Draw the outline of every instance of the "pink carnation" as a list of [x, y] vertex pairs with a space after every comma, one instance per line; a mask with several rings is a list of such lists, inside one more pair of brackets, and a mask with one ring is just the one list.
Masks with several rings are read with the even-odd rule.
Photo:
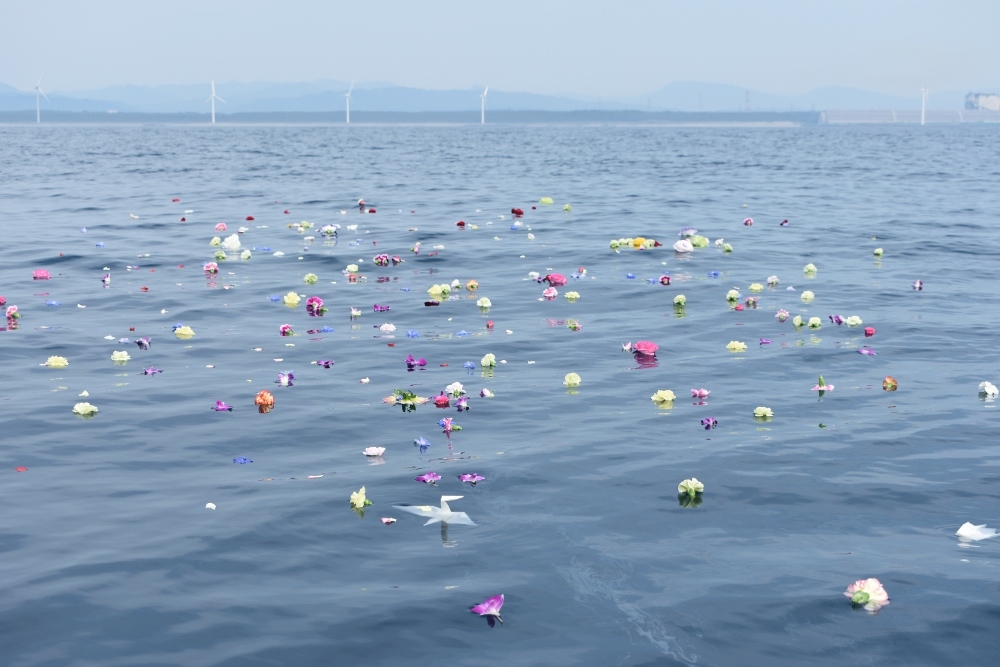
[[654, 355], [659, 348], [657, 344], [651, 341], [638, 341], [632, 345], [632, 351], [648, 355]]
[[49, 271], [44, 269], [37, 269], [33, 271], [33, 280], [47, 280], [51, 278], [51, 275]]

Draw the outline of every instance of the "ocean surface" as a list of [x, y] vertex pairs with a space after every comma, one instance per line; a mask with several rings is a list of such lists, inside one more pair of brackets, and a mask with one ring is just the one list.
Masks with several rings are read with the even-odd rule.
[[[699, 128], [616, 126], [42, 126], [0, 126], [0, 292], [22, 317], [0, 334], [0, 503], [0, 664], [9, 666], [478, 665], [993, 665], [1000, 649], [1000, 538], [963, 543], [954, 534], [965, 521], [1000, 528], [1000, 412], [977, 392], [981, 381], [999, 382], [1000, 130], [987, 125], [770, 128]], [[468, 412], [422, 404], [411, 412], [382, 401], [399, 388], [432, 398], [457, 381], [469, 392]], [[443, 494], [476, 525], [432, 524], [394, 505], [438, 505]], [[847, 585], [878, 577], [891, 599], [876, 615], [851, 606]], [[425, 307], [431, 285], [474, 279], [480, 286]], [[468, 608], [501, 593], [503, 623], [492, 627]], [[711, 245], [683, 254], [671, 249], [683, 227], [696, 227]], [[241, 226], [240, 248], [209, 275], [202, 267]], [[677, 483], [693, 476], [705, 484], [697, 503], [681, 503]], [[551, 301], [530, 272], [568, 276]], [[643, 236], [663, 247], [612, 251], [610, 240]], [[777, 310], [822, 320], [819, 330], [777, 321]], [[622, 351], [623, 342], [657, 342], [655, 359]], [[260, 414], [253, 397], [265, 388], [275, 396], [274, 410]], [[739, 311], [725, 297], [733, 288], [759, 305]], [[348, 499], [364, 485], [372, 505], [355, 513]], [[317, 295], [330, 311], [309, 317], [304, 297]], [[464, 428], [446, 437], [437, 421], [447, 416]], [[91, 419], [72, 414], [79, 401], [100, 409]], [[859, 316], [862, 326], [835, 325], [830, 315]], [[649, 398], [663, 388], [677, 395], [664, 406]], [[65, 369], [43, 366], [50, 355], [69, 359]], [[486, 477], [473, 487], [456, 479], [465, 472]], [[443, 476], [436, 486], [414, 480], [431, 471]], [[280, 300], [290, 291], [304, 296], [294, 309]], [[293, 387], [274, 383], [285, 370], [294, 372]], [[772, 420], [754, 420], [757, 406], [771, 408]], [[376, 267], [379, 252], [405, 261]], [[387, 449], [379, 459], [361, 454], [370, 445]], [[319, 232], [327, 224], [341, 225], [334, 240]], [[812, 391], [821, 373], [834, 391]], [[177, 338], [177, 324], [191, 326], [194, 337]], [[491, 372], [480, 363], [489, 352], [499, 361]], [[110, 360], [121, 349], [132, 356], [123, 366]], [[582, 377], [577, 388], [563, 386], [571, 371]], [[408, 372], [407, 354], [428, 363]], [[773, 274], [780, 284], [749, 291]]]

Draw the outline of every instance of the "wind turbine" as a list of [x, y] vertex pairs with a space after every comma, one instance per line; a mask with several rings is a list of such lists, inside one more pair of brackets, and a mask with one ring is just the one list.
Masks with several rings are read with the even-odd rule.
[[922, 95], [921, 118], [921, 126], [925, 125], [925, 116], [927, 95], [929, 91], [926, 85], [920, 89]]
[[216, 94], [214, 80], [211, 80], [211, 89], [212, 93], [210, 98], [211, 106], [211, 123], [214, 124], [216, 123], [215, 116], [215, 100], [217, 99], [221, 102], [225, 103], [225, 100], [220, 97]]
[[487, 86], [481, 95], [481, 124], [485, 124], [485, 102], [487, 95], [489, 86]]
[[348, 93], [345, 94], [346, 104], [346, 123], [349, 124], [350, 122], [350, 107], [351, 93], [353, 90], [354, 83], [353, 81], [350, 87]]
[[34, 88], [36, 92], [36, 123], [40, 123], [40, 97], [45, 97], [46, 100], [50, 100], [40, 87], [41, 76]]

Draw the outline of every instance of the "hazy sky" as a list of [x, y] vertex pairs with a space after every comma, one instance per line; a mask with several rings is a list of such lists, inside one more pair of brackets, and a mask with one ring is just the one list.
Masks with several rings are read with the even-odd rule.
[[996, 30], [1000, 23], [1000, 0], [747, 0], [742, 2], [715, 0], [354, 0], [286, 0], [280, 3], [257, 0], [20, 0], [4, 0], [0, 13], [0, 82], [30, 90], [41, 73], [46, 90], [80, 90], [119, 84], [193, 83], [207, 81], [306, 81], [325, 79], [380, 81], [425, 88], [465, 88], [489, 84], [499, 90], [614, 96], [641, 94], [675, 81], [702, 81], [734, 84], [756, 90], [789, 94], [824, 86], [841, 85], [910, 96], [925, 82], [933, 91], [1000, 89], [1000, 55]]

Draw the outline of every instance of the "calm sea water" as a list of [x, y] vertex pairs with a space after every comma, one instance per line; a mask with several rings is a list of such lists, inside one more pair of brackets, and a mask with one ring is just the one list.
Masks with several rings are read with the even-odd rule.
[[[976, 394], [981, 380], [1000, 381], [997, 357], [1000, 134], [990, 126], [751, 128], [589, 127], [24, 127], [0, 127], [0, 293], [23, 314], [18, 330], [0, 332], [3, 463], [0, 473], [0, 664], [16, 666], [513, 664], [536, 665], [989, 665], [1000, 650], [1000, 538], [962, 545], [953, 534], [964, 521], [1000, 527], [998, 410]], [[468, 413], [425, 405], [408, 414], [381, 401], [398, 387], [431, 397], [458, 380], [472, 396]], [[225, 261], [215, 279], [202, 274], [218, 222], [249, 229], [240, 239], [253, 258]], [[392, 505], [437, 505], [443, 493], [477, 525], [429, 526]], [[852, 608], [842, 591], [864, 577], [879, 577], [892, 599], [876, 616]], [[557, 289], [579, 291], [579, 302], [545, 301], [528, 272], [573, 274], [581, 266], [587, 275]], [[712, 247], [679, 256], [670, 247], [686, 225], [734, 245], [731, 255]], [[782, 282], [760, 294], [758, 310], [733, 311], [724, 296], [773, 275]], [[322, 297], [331, 311], [320, 320], [269, 299], [290, 291]], [[424, 307], [431, 284], [478, 279], [478, 293]], [[491, 628], [467, 608], [502, 592], [504, 625]], [[663, 241], [661, 249], [613, 253], [609, 240], [640, 235]], [[676, 484], [692, 476], [706, 484], [699, 508], [679, 505]], [[659, 343], [656, 364], [639, 364], [620, 344], [641, 339]], [[824, 321], [815, 332], [775, 320], [778, 308]], [[832, 314], [858, 315], [877, 335], [829, 323]], [[363, 484], [374, 504], [359, 518], [347, 501]], [[275, 410], [258, 415], [252, 397], [263, 388], [275, 393]], [[448, 440], [436, 422], [447, 415], [465, 427]], [[397, 268], [372, 265], [379, 251], [406, 259]], [[678, 394], [669, 410], [649, 400], [661, 388]], [[71, 414], [83, 399], [101, 410], [90, 420]], [[820, 373], [837, 388], [821, 398], [811, 390]], [[342, 224], [336, 244], [322, 241], [319, 226]], [[341, 271], [356, 262], [367, 280], [352, 285]], [[491, 375], [478, 367], [486, 352], [502, 361]], [[444, 476], [436, 488], [413, 480], [430, 470]], [[405, 355], [427, 358], [426, 369], [408, 373]], [[368, 445], [387, 448], [381, 464], [360, 453]], [[455, 478], [468, 471], [487, 478], [472, 489]], [[40, 367], [51, 354], [69, 358], [66, 369]], [[116, 339], [152, 336], [148, 352]], [[274, 385], [279, 370], [295, 372], [294, 387]], [[178, 321], [196, 330], [190, 341], [171, 334]], [[712, 390], [703, 406], [688, 398], [692, 387]], [[511, 207], [526, 209], [521, 228], [511, 229]], [[569, 371], [583, 377], [576, 392], [562, 386]], [[756, 406], [771, 407], [773, 421], [754, 421]], [[678, 293], [688, 297], [683, 317], [670, 304]], [[122, 367], [109, 358], [124, 348], [133, 358]], [[886, 374], [899, 380], [898, 392], [881, 390]], [[420, 436], [434, 443], [423, 456], [412, 442]], [[305, 220], [316, 225], [304, 234], [286, 225]], [[745, 353], [727, 352], [731, 339], [748, 343]], [[231, 413], [210, 410], [216, 399], [235, 406]], [[34, 269], [48, 269], [52, 280], [32, 281]], [[488, 314], [475, 307], [480, 295], [493, 301]], [[358, 212], [361, 196], [377, 213]], [[673, 284], [649, 283], [667, 271]], [[545, 195], [556, 205], [530, 208]], [[284, 322], [299, 335], [279, 337]]]

